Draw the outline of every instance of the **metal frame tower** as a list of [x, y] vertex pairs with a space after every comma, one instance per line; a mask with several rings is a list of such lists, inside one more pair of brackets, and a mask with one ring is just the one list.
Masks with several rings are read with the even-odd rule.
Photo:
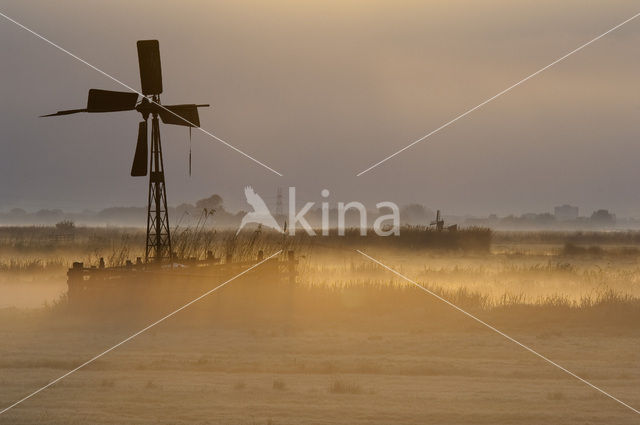
[[[130, 111], [134, 110], [142, 114], [143, 121], [139, 123], [137, 143], [130, 176], [146, 176], [149, 171], [146, 247], [145, 261], [163, 262], [172, 259], [172, 251], [163, 160], [161, 144], [159, 119], [165, 124], [193, 127], [200, 127], [198, 108], [210, 106], [206, 104], [193, 104], [161, 105], [160, 98], [163, 88], [159, 44], [157, 40], [139, 40], [137, 46], [142, 92], [122, 92], [90, 88], [86, 108], [59, 111], [45, 116], [60, 116], [84, 112], [95, 113]], [[152, 118], [150, 155], [148, 160], [149, 151], [147, 122], [150, 114]], [[138, 102], [139, 93], [143, 98]]]
[[[148, 262], [151, 257], [155, 261], [162, 261], [171, 260], [172, 256], [172, 250], [168, 212], [164, 169], [160, 134], [158, 113], [153, 111], [152, 116], [151, 145], [151, 152], [149, 160], [149, 184], [147, 218], [147, 229], [145, 259]], [[154, 102], [159, 103], [159, 96], [153, 96]]]

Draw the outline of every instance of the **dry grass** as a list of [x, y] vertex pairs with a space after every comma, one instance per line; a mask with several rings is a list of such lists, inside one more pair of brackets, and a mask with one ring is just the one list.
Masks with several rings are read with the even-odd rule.
[[[268, 233], [246, 233], [236, 238], [229, 233], [184, 228], [175, 243], [185, 257], [201, 257], [210, 249], [215, 256], [254, 259], [258, 250], [294, 249], [300, 261], [298, 282], [293, 285], [258, 279], [239, 279], [14, 409], [3, 418], [9, 423], [111, 423], [355, 424], [454, 423], [458, 424], [633, 423], [637, 416], [518, 347], [354, 252], [359, 248], [603, 388], [635, 407], [639, 406], [637, 353], [640, 312], [640, 259], [627, 244], [634, 235], [572, 235], [576, 247], [602, 246], [602, 251], [565, 252], [568, 234], [524, 235], [520, 241], [504, 242], [514, 235], [493, 234], [500, 246], [493, 249], [436, 249], [399, 240], [389, 249], [375, 240], [326, 238], [281, 238]], [[0, 311], [0, 407], [10, 403], [59, 376], [182, 304], [187, 296], [180, 290], [139, 300], [135, 309], [113, 307], [82, 312], [67, 308], [64, 296], [44, 309], [5, 308]], [[0, 247], [6, 266], [0, 270], [2, 300], [10, 299], [13, 293], [65, 281], [65, 265], [76, 259], [93, 265], [101, 255], [115, 265], [139, 254], [144, 239], [138, 231], [77, 228], [74, 242], [46, 241], [46, 228], [0, 231]], [[177, 288], [188, 288], [194, 283], [185, 278], [175, 282]], [[214, 282], [198, 282], [208, 290]]]
[[281, 379], [276, 379], [273, 381], [272, 388], [275, 390], [279, 391], [283, 391], [287, 389], [286, 383]]
[[[394, 329], [380, 329], [377, 322], [369, 320], [367, 329], [351, 330], [344, 324], [327, 324], [314, 330], [294, 321], [260, 322], [233, 325], [222, 320], [195, 325], [184, 316], [178, 316], [158, 327], [155, 335], [145, 334], [103, 357], [98, 365], [82, 370], [7, 413], [6, 423], [38, 423], [44, 420], [51, 424], [84, 423], [109, 424], [124, 421], [137, 424], [176, 423], [245, 423], [308, 424], [382, 424], [431, 423], [482, 424], [509, 423], [517, 424], [558, 423], [635, 423], [637, 416], [499, 336], [473, 325], [453, 332], [424, 327], [410, 330], [397, 323]], [[0, 369], [0, 401], [4, 406], [70, 369], [64, 367], [78, 364], [132, 333], [137, 324], [93, 323], [79, 318], [74, 322], [0, 321], [3, 365]], [[638, 405], [637, 332], [598, 333], [589, 328], [567, 328], [563, 322], [544, 326], [551, 330], [562, 328], [563, 336], [538, 339], [533, 331], [514, 331], [514, 336], [632, 405]], [[204, 301], [210, 309], [217, 305], [215, 298]], [[211, 360], [203, 364], [198, 360], [207, 355]]]
[[332, 381], [328, 388], [328, 392], [336, 394], [361, 394], [364, 392], [361, 386], [354, 382], [350, 381], [346, 381], [342, 379], [337, 379]]

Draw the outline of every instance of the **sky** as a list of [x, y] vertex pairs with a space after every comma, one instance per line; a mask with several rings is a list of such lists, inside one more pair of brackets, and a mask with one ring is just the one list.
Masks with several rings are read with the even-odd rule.
[[[137, 90], [140, 86], [135, 40], [159, 39], [164, 81], [163, 103], [209, 103], [212, 107], [200, 110], [202, 127], [283, 174], [278, 176], [197, 130], [192, 131], [193, 173], [188, 175], [189, 132], [185, 127], [161, 126], [169, 204], [176, 205], [220, 193], [229, 209], [247, 208], [242, 189], [249, 184], [269, 202], [274, 202], [277, 187], [296, 186], [299, 200], [322, 202], [321, 189], [330, 190], [329, 203], [360, 201], [372, 206], [377, 202], [418, 203], [453, 214], [498, 214], [552, 211], [553, 206], [568, 203], [580, 206], [583, 214], [605, 207], [622, 216], [640, 216], [639, 166], [640, 149], [640, 17], [419, 144], [358, 178], [356, 174], [640, 11], [638, 1], [596, 0], [469, 0], [377, 1], [373, 0], [273, 1], [74, 1], [0, 0], [0, 11]], [[146, 204], [147, 179], [129, 177], [140, 116], [135, 111], [38, 119], [38, 115], [85, 106], [88, 89], [126, 90], [118, 84], [0, 16], [0, 96], [2, 100], [0, 118], [0, 210], [58, 208], [73, 211]]]

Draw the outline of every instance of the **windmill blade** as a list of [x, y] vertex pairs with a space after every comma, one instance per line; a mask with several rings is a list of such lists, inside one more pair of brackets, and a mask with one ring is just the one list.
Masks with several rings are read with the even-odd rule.
[[83, 112], [88, 112], [88, 110], [86, 109], [75, 109], [71, 110], [65, 110], [50, 114], [39, 116], [42, 117], [48, 117], [55, 116], [68, 115]]
[[90, 89], [89, 92], [87, 104], [87, 112], [111, 112], [133, 110], [135, 109], [138, 97], [138, 93], [114, 91], [95, 89]]
[[136, 148], [133, 162], [131, 170], [131, 176], [147, 176], [148, 141], [147, 143], [147, 121], [143, 121], [139, 123], [139, 128]]
[[137, 45], [142, 92], [145, 95], [154, 95], [161, 94], [163, 90], [162, 85], [162, 75], [158, 40], [139, 40]]
[[41, 116], [44, 117], [67, 115], [83, 112], [111, 112], [133, 110], [135, 109], [138, 97], [137, 93], [113, 91], [96, 89], [90, 89], [87, 102], [87, 108], [83, 109], [62, 110], [55, 113]]
[[192, 104], [182, 104], [180, 105], [163, 105], [163, 108], [159, 112], [162, 122], [166, 124], [178, 125], [190, 127], [199, 127], [200, 125], [198, 110], [198, 105]]

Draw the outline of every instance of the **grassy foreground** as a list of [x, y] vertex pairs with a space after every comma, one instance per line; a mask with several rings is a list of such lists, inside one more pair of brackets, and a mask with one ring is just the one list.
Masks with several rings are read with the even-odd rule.
[[[220, 256], [232, 248], [235, 258], [254, 258], [258, 250], [295, 249], [300, 261], [298, 283], [291, 285], [259, 280], [238, 280], [124, 345], [0, 417], [0, 423], [267, 424], [365, 424], [448, 423], [452, 424], [637, 423], [636, 414], [354, 252], [359, 248], [636, 408], [640, 404], [639, 379], [640, 266], [634, 238], [591, 235], [582, 240], [576, 236], [493, 234], [491, 249], [445, 249], [419, 245], [393, 246], [338, 240], [288, 240], [265, 234], [240, 235], [236, 240], [226, 233], [211, 233], [211, 240], [192, 232], [191, 253], [208, 248]], [[104, 229], [86, 229], [72, 241], [55, 241], [53, 248], [41, 247], [40, 229], [28, 229], [37, 235], [30, 239], [21, 234], [22, 245], [1, 242], [0, 293], [7, 304], [0, 313], [0, 407], [8, 405], [120, 341], [182, 304], [180, 299], [159, 296], [162, 302], [142, 302], [135, 311], [115, 308], [80, 313], [66, 308], [63, 291], [66, 268], [93, 241], [96, 251], [83, 259], [90, 263], [112, 251], [115, 259], [134, 256], [140, 247], [139, 232], [121, 228], [98, 242], [87, 235], [100, 235]], [[47, 303], [23, 303], [45, 295]]]

